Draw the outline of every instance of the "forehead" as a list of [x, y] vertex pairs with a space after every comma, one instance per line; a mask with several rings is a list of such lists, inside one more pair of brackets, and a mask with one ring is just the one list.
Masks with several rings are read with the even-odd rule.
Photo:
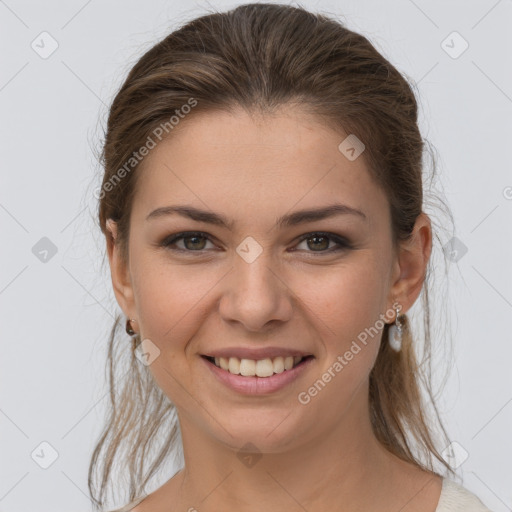
[[382, 191], [372, 180], [362, 155], [351, 161], [337, 148], [348, 134], [328, 128], [318, 119], [289, 107], [271, 115], [252, 115], [245, 111], [200, 113], [185, 119], [171, 135], [157, 144], [145, 158], [138, 170], [139, 174], [132, 214], [145, 217], [154, 208], [176, 203], [194, 204], [200, 208], [208, 208], [246, 217], [252, 215], [262, 216], [264, 211], [270, 213], [274, 218], [293, 208], [301, 209], [339, 202], [364, 211], [367, 215], [382, 216], [382, 208], [387, 209], [387, 201]]

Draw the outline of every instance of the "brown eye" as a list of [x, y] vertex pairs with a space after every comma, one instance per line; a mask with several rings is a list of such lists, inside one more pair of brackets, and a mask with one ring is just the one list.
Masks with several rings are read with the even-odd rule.
[[[199, 252], [206, 249], [205, 244], [211, 241], [207, 235], [203, 233], [188, 232], [180, 233], [167, 238], [160, 245], [174, 251], [185, 252]], [[183, 240], [183, 244], [181, 247], [177, 245], [178, 242]]]
[[183, 237], [185, 247], [188, 249], [195, 250], [200, 250], [204, 249], [204, 243], [206, 239], [205, 238], [201, 236], [193, 235], [194, 236], [187, 237]]
[[[328, 233], [316, 232], [318, 233], [311, 233], [304, 235], [301, 239], [301, 243], [305, 243], [307, 248], [305, 252], [329, 253], [345, 249], [349, 249], [351, 246], [348, 241], [336, 235]], [[334, 242], [335, 246], [333, 247], [329, 247], [331, 242]]]
[[308, 242], [308, 247], [309, 247], [315, 250], [319, 249], [320, 250], [329, 248], [330, 239], [328, 237], [315, 235], [305, 240]]

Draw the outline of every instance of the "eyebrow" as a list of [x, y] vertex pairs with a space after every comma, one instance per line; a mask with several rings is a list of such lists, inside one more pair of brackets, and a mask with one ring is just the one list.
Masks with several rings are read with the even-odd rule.
[[[289, 227], [301, 224], [326, 219], [338, 215], [354, 215], [367, 221], [367, 217], [362, 211], [344, 204], [336, 203], [324, 207], [302, 210], [287, 214], [277, 219], [276, 224], [280, 228], [285, 227]], [[186, 218], [219, 226], [232, 230], [234, 226], [234, 222], [219, 214], [187, 205], [175, 205], [157, 208], [146, 217], [146, 221], [157, 218], [169, 215], [179, 215]]]

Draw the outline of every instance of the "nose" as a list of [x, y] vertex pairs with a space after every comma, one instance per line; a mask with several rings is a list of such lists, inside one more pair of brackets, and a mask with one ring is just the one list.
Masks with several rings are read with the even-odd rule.
[[280, 322], [285, 322], [291, 318], [293, 310], [293, 295], [283, 278], [279, 274], [279, 270], [267, 256], [264, 250], [257, 259], [249, 263], [239, 256], [234, 257], [234, 266], [223, 281], [223, 291], [219, 306], [219, 312], [223, 319], [230, 323], [240, 323], [246, 330], [255, 332], [264, 330]]

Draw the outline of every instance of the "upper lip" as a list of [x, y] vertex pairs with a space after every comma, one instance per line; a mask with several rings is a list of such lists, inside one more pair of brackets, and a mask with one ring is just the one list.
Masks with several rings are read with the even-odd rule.
[[311, 353], [291, 348], [276, 347], [254, 348], [233, 347], [233, 348], [216, 349], [202, 355], [210, 357], [225, 357], [223, 358], [235, 357], [242, 359], [260, 360], [268, 358], [274, 358], [280, 356], [284, 357], [289, 356], [299, 356], [304, 357], [312, 355]]

